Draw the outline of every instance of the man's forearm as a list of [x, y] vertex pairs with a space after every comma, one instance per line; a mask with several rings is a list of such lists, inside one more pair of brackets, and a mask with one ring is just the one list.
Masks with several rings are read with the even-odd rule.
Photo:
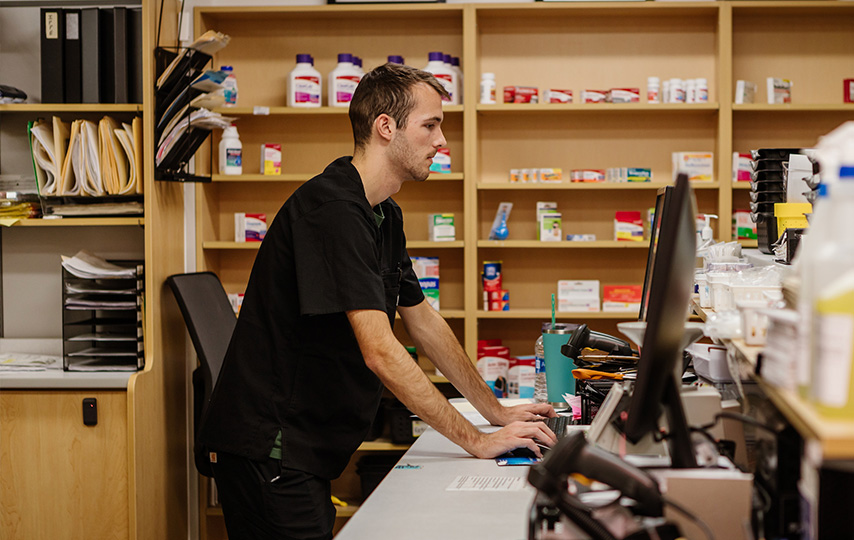
[[416, 320], [403, 319], [409, 333], [419, 350], [423, 351], [448, 379], [491, 424], [503, 426], [504, 422], [500, 414], [503, 409], [490, 388], [483, 380], [443, 318], [430, 307], [419, 312]]
[[481, 432], [461, 415], [435, 387], [418, 365], [414, 362], [401, 344], [393, 336], [384, 317], [365, 317], [353, 316], [348, 313], [355, 333], [359, 341], [366, 364], [379, 378], [387, 388], [415, 414], [435, 429], [470, 453], [477, 456], [481, 453], [478, 443], [482, 436]]

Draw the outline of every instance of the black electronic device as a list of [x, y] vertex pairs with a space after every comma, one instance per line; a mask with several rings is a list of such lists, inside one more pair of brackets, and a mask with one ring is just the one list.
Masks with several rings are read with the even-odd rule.
[[649, 279], [647, 322], [637, 376], [622, 431], [631, 442], [636, 443], [644, 436], [658, 430], [658, 412], [662, 406], [667, 416], [669, 434], [667, 438], [672, 466], [677, 469], [697, 467], [686, 419], [680, 396], [680, 384], [675, 377], [676, 366], [681, 363], [684, 325], [692, 291], [696, 244], [694, 200], [687, 175], [679, 174], [669, 200], [662, 200], [663, 208], [657, 217], [658, 227], [652, 274]]
[[572, 332], [566, 344], [561, 346], [561, 353], [565, 356], [574, 360], [578, 366], [582, 350], [586, 348], [596, 349], [605, 352], [608, 356], [623, 357], [637, 357], [637, 352], [633, 350], [628, 342], [619, 338], [606, 334], [590, 330], [586, 324], [581, 324], [577, 329]]
[[666, 186], [658, 190], [651, 224], [650, 225], [650, 234], [649, 246], [645, 277], [642, 290], [641, 305], [638, 317], [640, 321], [646, 321], [647, 317], [649, 300], [649, 289], [651, 284], [655, 263], [655, 258], [657, 251], [657, 246], [662, 222], [661, 218], [668, 204], [673, 192], [674, 186]]
[[89, 426], [93, 426], [97, 425], [98, 421], [97, 402], [97, 398], [84, 398], [82, 401], [82, 416], [84, 425]]
[[601, 482], [618, 490], [625, 496], [633, 499], [636, 503], [633, 507], [634, 512], [640, 515], [658, 517], [663, 516], [663, 500], [657, 482], [645, 472], [611, 453], [587, 443], [584, 432], [576, 431], [561, 439], [547, 455], [542, 462], [532, 467], [528, 475], [529, 482], [540, 491], [551, 497], [566, 491], [566, 482], [569, 475], [577, 473], [587, 478]]

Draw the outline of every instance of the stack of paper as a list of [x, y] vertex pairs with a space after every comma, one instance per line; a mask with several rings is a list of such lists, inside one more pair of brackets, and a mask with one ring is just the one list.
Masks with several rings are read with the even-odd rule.
[[110, 263], [103, 259], [85, 250], [81, 250], [72, 257], [62, 256], [62, 266], [70, 273], [76, 277], [86, 279], [109, 278], [133, 278], [137, 276], [137, 272], [136, 268], [131, 268], [123, 267]]
[[88, 120], [74, 120], [70, 125], [54, 116], [51, 123], [41, 120], [34, 122], [30, 128], [31, 146], [35, 173], [40, 195], [44, 197], [59, 196], [80, 196], [137, 195], [143, 193], [142, 118], [135, 117], [130, 124], [124, 123], [120, 125], [112, 118], [108, 116], [101, 119], [98, 124]]

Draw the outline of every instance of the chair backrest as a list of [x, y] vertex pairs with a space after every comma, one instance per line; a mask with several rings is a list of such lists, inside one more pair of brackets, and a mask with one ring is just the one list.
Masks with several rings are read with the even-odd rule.
[[236, 317], [225, 291], [216, 274], [208, 272], [179, 274], [168, 277], [167, 282], [171, 288], [178, 302], [195, 349], [202, 366], [206, 370], [205, 378], [209, 392], [213, 388], [221, 368], [228, 345], [236, 323]]
[[[172, 290], [180, 308], [200, 364], [193, 374], [194, 398], [194, 421], [197, 430], [217, 379], [236, 323], [235, 315], [226, 293], [218, 277], [212, 271], [171, 275], [166, 281]], [[204, 449], [196, 442], [194, 451], [197, 467], [201, 473], [211, 477], [210, 466], [207, 461]]]

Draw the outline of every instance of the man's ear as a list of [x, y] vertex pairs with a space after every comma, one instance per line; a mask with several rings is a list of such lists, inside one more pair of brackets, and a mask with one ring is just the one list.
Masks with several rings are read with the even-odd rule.
[[374, 124], [374, 129], [376, 134], [381, 140], [390, 141], [393, 134], [396, 130], [396, 123], [394, 119], [387, 114], [383, 113], [376, 117]]

